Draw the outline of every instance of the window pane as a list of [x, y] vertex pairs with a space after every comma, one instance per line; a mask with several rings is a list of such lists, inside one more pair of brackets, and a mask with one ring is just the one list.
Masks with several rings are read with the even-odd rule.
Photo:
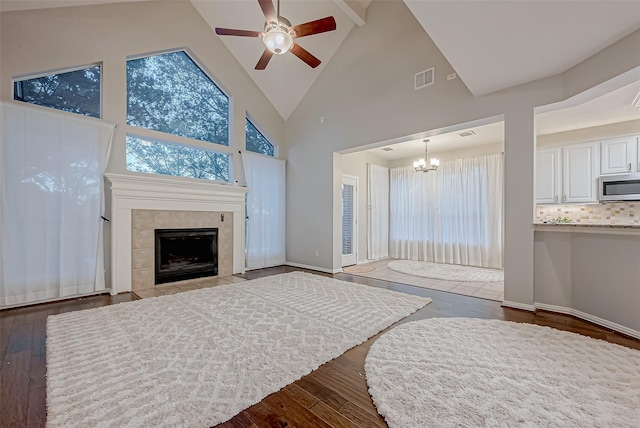
[[14, 82], [14, 99], [17, 100], [61, 110], [98, 118], [100, 117], [100, 65], [80, 70], [55, 74], [37, 78], [23, 80]]
[[274, 147], [257, 129], [247, 118], [246, 121], [246, 149], [253, 152], [260, 153], [271, 156], [274, 156]]
[[162, 142], [128, 135], [126, 139], [126, 158], [127, 170], [132, 171], [212, 180], [229, 181], [229, 154], [220, 153], [203, 149]]
[[127, 123], [130, 125], [228, 146], [229, 99], [195, 63], [183, 52], [174, 52], [165, 54], [127, 61], [127, 96], [128, 100]]
[[345, 255], [353, 254], [353, 205], [354, 203], [353, 198], [354, 194], [353, 190], [354, 186], [342, 184], [342, 254]]

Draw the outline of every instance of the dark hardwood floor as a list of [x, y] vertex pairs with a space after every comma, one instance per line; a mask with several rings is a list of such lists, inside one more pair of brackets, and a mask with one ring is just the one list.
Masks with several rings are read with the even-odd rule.
[[[369, 396], [364, 375], [364, 361], [369, 348], [377, 336], [348, 351], [296, 382], [237, 415], [219, 427], [386, 427], [385, 422], [377, 413]], [[135, 300], [129, 293], [116, 296], [98, 296], [0, 311], [0, 427], [43, 427], [46, 419], [46, 385], [45, 328], [47, 316], [64, 312], [86, 309]], [[346, 274], [332, 274], [314, 273], [340, 279], [432, 298], [433, 302], [398, 323], [433, 317], [468, 317], [501, 319], [549, 326], [590, 336], [640, 350], [640, 342], [575, 318], [547, 312], [534, 313], [501, 307], [498, 302]], [[302, 269], [283, 266], [247, 272], [241, 277], [251, 279]]]

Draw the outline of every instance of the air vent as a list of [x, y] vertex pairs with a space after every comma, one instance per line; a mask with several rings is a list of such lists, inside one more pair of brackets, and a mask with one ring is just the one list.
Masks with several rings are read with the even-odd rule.
[[423, 88], [434, 84], [435, 76], [435, 68], [433, 67], [423, 71], [415, 75], [414, 86], [415, 90]]
[[466, 137], [474, 135], [476, 135], [474, 131], [466, 131], [459, 134], [462, 137]]
[[389, 152], [387, 151], [393, 151], [394, 149], [390, 147], [386, 147], [381, 150], [385, 151]]

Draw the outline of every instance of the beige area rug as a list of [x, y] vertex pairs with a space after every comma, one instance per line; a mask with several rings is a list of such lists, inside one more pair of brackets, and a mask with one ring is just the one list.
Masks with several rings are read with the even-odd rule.
[[47, 427], [209, 427], [225, 421], [272, 393], [277, 391], [429, 303], [430, 299], [299, 272], [295, 272], [238, 283], [52, 316], [47, 319]]
[[345, 267], [342, 269], [344, 273], [358, 274], [361, 273], [367, 273], [375, 271], [375, 267], [373, 266], [352, 265], [354, 266], [349, 266]]
[[387, 267], [392, 270], [405, 274], [421, 277], [451, 281], [486, 282], [497, 282], [504, 281], [504, 274], [502, 270], [484, 268], [469, 266], [421, 261], [403, 260], [395, 260], [388, 263]]
[[640, 413], [640, 352], [603, 341], [546, 327], [495, 320], [460, 318], [436, 318], [403, 324], [394, 328], [377, 339], [366, 357], [365, 368], [369, 391], [378, 410], [391, 428], [408, 427], [514, 427], [637, 427]]

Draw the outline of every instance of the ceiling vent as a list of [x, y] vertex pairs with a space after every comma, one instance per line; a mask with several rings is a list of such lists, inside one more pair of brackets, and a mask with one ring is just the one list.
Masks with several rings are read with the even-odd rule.
[[417, 90], [434, 84], [435, 76], [435, 68], [433, 67], [431, 68], [420, 72], [415, 75], [414, 84], [414, 89]]
[[466, 131], [459, 134], [459, 136], [464, 137], [473, 136], [471, 135], [476, 135], [474, 131], [470, 130], [472, 131]]
[[394, 149], [390, 147], [386, 147], [381, 150], [385, 151], [389, 152], [387, 151], [393, 151]]

